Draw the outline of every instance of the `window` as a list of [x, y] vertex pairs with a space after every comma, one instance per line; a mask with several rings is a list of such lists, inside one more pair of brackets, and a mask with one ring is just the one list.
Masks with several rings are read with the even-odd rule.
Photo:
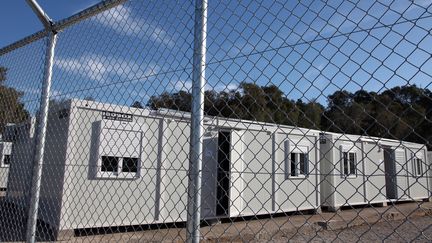
[[10, 164], [11, 159], [10, 155], [4, 155], [3, 164], [5, 166], [9, 166]]
[[100, 178], [136, 178], [140, 176], [141, 162], [142, 136], [141, 127], [134, 123], [118, 121], [106, 121], [104, 120], [99, 123], [101, 127], [99, 136], [98, 161], [96, 176]]
[[109, 172], [118, 173], [120, 168], [121, 168], [121, 172], [131, 172], [135, 173], [138, 172], [138, 165], [139, 159], [137, 158], [124, 157], [106, 156], [102, 156], [102, 160], [101, 169], [102, 172]]
[[293, 149], [290, 149], [289, 141], [285, 141], [285, 149], [286, 159], [285, 159], [287, 175], [286, 177], [304, 177], [308, 175], [309, 171], [308, 172], [309, 169], [308, 148], [307, 146], [296, 146], [292, 145]]
[[123, 158], [122, 171], [123, 172], [135, 172], [135, 174], [138, 170], [138, 158]]
[[342, 166], [341, 173], [342, 171], [342, 176], [356, 176], [357, 174], [357, 168], [356, 170], [357, 163], [356, 152], [351, 151], [349, 152], [346, 151], [342, 152]]
[[10, 142], [0, 142], [0, 167], [9, 167], [11, 162], [12, 143]]
[[422, 159], [417, 157], [413, 154], [413, 175], [416, 176], [422, 176], [423, 174], [423, 161]]
[[104, 172], [113, 172], [117, 173], [120, 159], [119, 157], [109, 156], [102, 156], [102, 162], [101, 171]]
[[308, 171], [307, 166], [308, 155], [305, 153], [292, 152], [291, 154], [290, 167], [290, 176], [303, 176], [307, 175]]

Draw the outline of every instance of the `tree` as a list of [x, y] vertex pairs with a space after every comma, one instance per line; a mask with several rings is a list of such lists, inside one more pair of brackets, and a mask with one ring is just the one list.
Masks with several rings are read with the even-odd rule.
[[11, 87], [7, 87], [4, 83], [7, 79], [6, 72], [7, 74], [7, 69], [3, 67], [0, 67], [0, 131], [2, 131], [7, 123], [18, 123], [23, 121], [29, 118], [29, 114], [20, 100], [24, 94], [23, 92], [20, 92]]
[[298, 126], [307, 128], [316, 129], [320, 129], [321, 124], [321, 120], [322, 114], [324, 110], [324, 107], [315, 100], [313, 100], [308, 103], [304, 103], [300, 100], [296, 101], [296, 105], [299, 110]]
[[144, 108], [142, 104], [138, 101], [134, 101], [132, 105], [130, 106], [134, 108], [143, 109]]
[[325, 112], [324, 111], [321, 129], [325, 130], [390, 138], [426, 144], [428, 148], [432, 148], [432, 129], [430, 129], [432, 122], [432, 91], [420, 88], [415, 85], [407, 85], [394, 87], [379, 94], [374, 92], [368, 92], [364, 90], [360, 90], [353, 93], [346, 91], [337, 91], [329, 96], [328, 105]]
[[[427, 144], [432, 149], [432, 96], [431, 90], [418, 88], [414, 85], [406, 86], [398, 86], [380, 93], [358, 90], [353, 93], [345, 90], [339, 90], [328, 96], [328, 103], [326, 108], [315, 100], [305, 102], [299, 99], [295, 102], [287, 98], [281, 89], [275, 85], [261, 86], [254, 83], [241, 82], [238, 90], [224, 91], [217, 92], [213, 90], [205, 92], [205, 103], [204, 107], [206, 115], [243, 119], [297, 126], [307, 128], [344, 133], [391, 138]], [[152, 109], [165, 108], [186, 111], [190, 111], [192, 97], [190, 93], [183, 91], [170, 94], [166, 93], [152, 97], [148, 104]]]
[[91, 96], [86, 96], [84, 99], [84, 100], [89, 101], [95, 101], [95, 99]]

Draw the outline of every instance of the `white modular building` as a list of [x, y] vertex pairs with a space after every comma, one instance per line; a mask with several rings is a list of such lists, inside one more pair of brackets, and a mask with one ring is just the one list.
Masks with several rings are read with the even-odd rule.
[[23, 209], [28, 209], [32, 176], [32, 172], [34, 160], [34, 140], [36, 119], [32, 118], [27, 121], [17, 124], [10, 124], [5, 128], [4, 139], [8, 141], [11, 145], [11, 158], [7, 182], [6, 198], [9, 202], [13, 203]]
[[429, 165], [427, 151], [427, 147], [423, 144], [408, 142], [403, 142], [386, 139], [374, 139], [384, 151], [384, 164], [386, 179], [386, 196], [389, 201], [416, 200], [429, 199], [429, 194], [430, 183], [429, 178]]
[[354, 135], [331, 133], [323, 133], [320, 138], [321, 156], [320, 166], [322, 175], [320, 184], [321, 188], [321, 202], [323, 207], [333, 211], [337, 210], [343, 206], [349, 206], [380, 203], [385, 206], [389, 201], [428, 199], [428, 182], [426, 156], [426, 147], [420, 144], [380, 138], [374, 138]]
[[[176, 222], [186, 221], [188, 170], [189, 162], [190, 114], [166, 110], [141, 109], [81, 100], [71, 100], [52, 108], [49, 114], [41, 188], [39, 218], [50, 226], [55, 233], [76, 229]], [[203, 150], [202, 219], [249, 216], [303, 210], [316, 210], [320, 207], [319, 186], [319, 132], [310, 130], [278, 125], [213, 117], [206, 117]], [[14, 201], [27, 200], [29, 186], [15, 181], [8, 196]], [[23, 177], [16, 169], [12, 180]], [[22, 162], [31, 171], [31, 159], [29, 155], [29, 161]]]

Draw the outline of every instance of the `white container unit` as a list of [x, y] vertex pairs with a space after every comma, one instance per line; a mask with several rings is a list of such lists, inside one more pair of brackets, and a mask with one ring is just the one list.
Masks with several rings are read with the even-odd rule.
[[386, 182], [386, 196], [389, 201], [420, 200], [429, 198], [429, 184], [427, 154], [426, 145], [408, 142], [403, 142], [387, 139], [373, 139], [376, 141], [384, 151], [384, 159]]
[[33, 118], [19, 124], [9, 124], [5, 129], [4, 138], [12, 144], [11, 155], [11, 161], [9, 169], [6, 195], [6, 199], [16, 205], [21, 209], [27, 209], [29, 204], [30, 191], [32, 172], [34, 144], [35, 126], [35, 119]]
[[425, 173], [426, 165], [424, 161], [426, 150], [424, 145], [387, 139], [366, 137], [354, 135], [331, 133], [322, 133], [320, 140], [321, 148], [320, 152], [321, 156], [320, 166], [321, 170], [321, 198], [322, 206], [333, 212], [343, 206], [351, 206], [365, 204], [378, 204], [385, 205], [389, 201], [412, 200], [428, 198], [428, 181]]
[[253, 122], [228, 120], [220, 118], [216, 121], [207, 122], [207, 131], [204, 141], [203, 188], [203, 198], [214, 198], [203, 202], [203, 215], [210, 217], [214, 215], [221, 217], [235, 217], [304, 210], [318, 210], [320, 203], [319, 193], [317, 189], [318, 177], [318, 161], [319, 155], [318, 132], [313, 131]]
[[[71, 100], [52, 108], [49, 116], [41, 187], [39, 219], [50, 225], [54, 232], [69, 232], [73, 229], [137, 225], [187, 221], [187, 175], [189, 162], [190, 114], [163, 110], [155, 111], [80, 100]], [[317, 164], [319, 156], [318, 132], [263, 123], [206, 117], [203, 154], [202, 219], [246, 216], [311, 209], [319, 209], [318, 171]], [[12, 178], [13, 190], [7, 193], [11, 199], [26, 198], [29, 189], [16, 179], [22, 178], [31, 181], [27, 168], [22, 177], [16, 169]], [[30, 154], [25, 164], [29, 169]], [[23, 155], [22, 151], [13, 149]]]
[[0, 141], [0, 191], [4, 191], [6, 190], [8, 177], [10, 163], [11, 161], [12, 143], [10, 142], [4, 141]]

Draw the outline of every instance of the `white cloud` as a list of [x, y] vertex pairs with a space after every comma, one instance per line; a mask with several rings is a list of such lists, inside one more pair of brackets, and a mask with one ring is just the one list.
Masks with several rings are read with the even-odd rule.
[[125, 60], [111, 57], [107, 57], [100, 55], [92, 54], [82, 56], [79, 58], [56, 58], [55, 65], [63, 71], [72, 73], [89, 78], [100, 83], [106, 83], [106, 81], [112, 79], [113, 76], [121, 77], [123, 79], [141, 79], [158, 74], [159, 68], [157, 65], [151, 64], [146, 66], [142, 66], [130, 60]]
[[214, 87], [214, 90], [218, 92], [225, 91], [237, 90], [239, 87], [240, 86], [236, 83], [231, 83], [227, 84], [220, 84], [215, 86], [217, 87]]
[[[237, 83], [230, 83], [228, 84], [219, 84], [215, 86], [209, 85], [211, 84], [206, 84], [204, 88], [205, 90], [206, 91], [213, 90], [217, 92], [226, 91], [235, 90], [239, 88]], [[178, 91], [182, 90], [183, 91], [192, 92], [192, 81], [187, 81], [179, 80], [181, 81], [177, 81], [174, 85], [174, 89]]]
[[190, 81], [185, 81], [179, 80], [181, 81], [176, 82], [174, 86], [175, 90], [181, 91], [180, 90], [191, 92], [192, 90], [192, 82]]
[[121, 35], [125, 35], [129, 36], [140, 37], [144, 36], [158, 43], [163, 44], [169, 47], [173, 47], [175, 43], [172, 38], [167, 31], [160, 26], [156, 24], [146, 20], [140, 19], [132, 15], [130, 8], [122, 5], [119, 5], [103, 13], [95, 18], [95, 21], [104, 26], [111, 29]]

